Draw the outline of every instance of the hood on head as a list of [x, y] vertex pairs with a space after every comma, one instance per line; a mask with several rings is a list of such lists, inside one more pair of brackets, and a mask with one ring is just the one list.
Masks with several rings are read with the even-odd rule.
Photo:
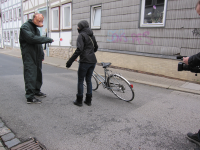
[[85, 28], [89, 28], [89, 24], [87, 20], [83, 20], [79, 22], [78, 25], [78, 26], [80, 29], [81, 30]]
[[79, 30], [78, 31], [79, 33], [83, 32], [90, 36], [94, 35], [93, 34], [93, 31], [89, 28], [89, 24], [88, 21], [84, 20], [80, 21], [78, 24]]

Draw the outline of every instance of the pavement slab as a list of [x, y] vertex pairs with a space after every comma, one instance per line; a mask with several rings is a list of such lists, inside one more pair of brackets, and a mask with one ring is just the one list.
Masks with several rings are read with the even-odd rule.
[[4, 142], [6, 142], [13, 139], [15, 136], [12, 132], [9, 133], [1, 137]]
[[4, 126], [5, 127], [0, 128], [0, 136], [2, 136], [11, 132], [12, 131], [8, 128]]
[[10, 141], [5, 142], [5, 145], [9, 148], [10, 148], [20, 143], [19, 139], [16, 138]]

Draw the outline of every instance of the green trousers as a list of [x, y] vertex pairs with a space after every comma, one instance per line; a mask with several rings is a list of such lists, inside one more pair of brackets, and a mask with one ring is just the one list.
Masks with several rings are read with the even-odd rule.
[[24, 68], [23, 72], [24, 74], [25, 90], [26, 92], [25, 97], [28, 99], [32, 99], [34, 97], [35, 93], [39, 93], [42, 85], [42, 60], [37, 58], [35, 54], [35, 56], [30, 54], [31, 53], [26, 53], [22, 55], [23, 64]]

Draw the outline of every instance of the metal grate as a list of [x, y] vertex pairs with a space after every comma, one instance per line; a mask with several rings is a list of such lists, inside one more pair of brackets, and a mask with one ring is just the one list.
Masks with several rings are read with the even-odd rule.
[[47, 150], [42, 144], [37, 141], [36, 140], [35, 138], [31, 138], [31, 139], [14, 147], [13, 147], [9, 150]]

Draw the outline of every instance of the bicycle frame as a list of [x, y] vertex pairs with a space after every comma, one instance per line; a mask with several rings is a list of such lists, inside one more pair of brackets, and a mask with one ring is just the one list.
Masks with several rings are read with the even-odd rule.
[[107, 81], [108, 76], [107, 78], [107, 72], [109, 71], [111, 70], [109, 70], [105, 68], [104, 67], [105, 78], [97, 73], [96, 71], [93, 71], [94, 78], [95, 76], [96, 78], [99, 82], [98, 85], [103, 84], [103, 86], [104, 88], [108, 88]]

